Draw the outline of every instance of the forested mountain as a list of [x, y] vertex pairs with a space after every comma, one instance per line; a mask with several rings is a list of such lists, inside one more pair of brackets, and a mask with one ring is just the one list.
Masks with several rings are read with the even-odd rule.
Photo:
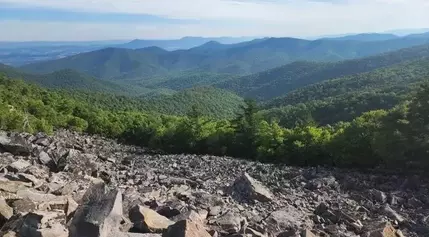
[[400, 87], [409, 85], [411, 83], [418, 82], [423, 80], [429, 78], [429, 58], [426, 58], [379, 69], [369, 72], [352, 75], [333, 79], [313, 84], [300, 88], [289, 93], [282, 97], [276, 98], [267, 103], [267, 107], [276, 107], [286, 105], [301, 103], [314, 100], [319, 100], [328, 98], [351, 92], [357, 92], [360, 90], [374, 90]]
[[76, 55], [56, 60], [31, 64], [21, 67], [29, 72], [40, 73], [45, 73], [68, 68], [83, 72], [101, 79], [139, 79], [143, 80], [149, 77], [163, 75], [174, 72], [195, 70], [200, 71], [234, 74], [246, 74], [259, 72], [299, 60], [324, 61], [337, 61], [348, 59], [358, 58], [418, 45], [428, 43], [429, 39], [424, 37], [416, 38], [404, 38], [382, 41], [373, 41], [369, 42], [320, 40], [311, 41], [292, 38], [270, 38], [235, 44], [227, 47], [222, 47], [211, 44], [207, 47], [198, 47], [187, 50], [167, 51], [160, 48], [153, 47], [135, 50], [111, 48]]
[[284, 96], [269, 101], [265, 106], [266, 111], [263, 112], [267, 118], [271, 118], [275, 117], [280, 119], [280, 124], [287, 126], [294, 126], [296, 121], [305, 122], [311, 121], [320, 124], [332, 124], [341, 121], [349, 121], [367, 111], [381, 109], [389, 109], [395, 106], [401, 101], [409, 99], [411, 91], [429, 79], [429, 59], [423, 59], [415, 61], [409, 62], [368, 72], [325, 81], [300, 88], [289, 93]]
[[95, 92], [99, 92], [121, 94], [126, 94], [130, 95], [136, 93], [133, 89], [125, 88], [113, 83], [99, 80], [95, 78], [88, 76], [76, 71], [69, 69], [65, 69], [46, 74], [33, 74], [25, 73], [19, 70], [12, 67], [6, 65], [0, 64], [0, 75], [2, 74], [10, 78], [15, 78], [24, 80], [30, 82], [49, 88], [53, 88], [71, 90], [82, 90]]
[[350, 60], [333, 63], [297, 62], [259, 73], [233, 79], [216, 84], [215, 86], [225, 89], [234, 91], [240, 95], [246, 97], [255, 98], [264, 100], [280, 96], [299, 88], [315, 83], [330, 79], [365, 72], [371, 71], [375, 69], [389, 66], [411, 60], [429, 57], [429, 44], [425, 45], [417, 46], [366, 58]]

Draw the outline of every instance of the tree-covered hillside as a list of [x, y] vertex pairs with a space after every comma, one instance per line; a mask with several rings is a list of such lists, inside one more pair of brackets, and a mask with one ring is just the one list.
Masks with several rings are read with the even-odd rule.
[[429, 78], [429, 59], [422, 59], [376, 70], [371, 72], [364, 73], [338, 78], [314, 84], [294, 90], [282, 97], [276, 98], [266, 103], [264, 113], [267, 118], [278, 118], [283, 126], [292, 126], [296, 125], [292, 121], [298, 121], [302, 123], [310, 122], [320, 124], [332, 124], [341, 121], [349, 121], [367, 111], [379, 109], [389, 109], [395, 106], [400, 102], [408, 99], [411, 91], [415, 90], [415, 88]]
[[76, 71], [69, 69], [65, 69], [46, 74], [34, 74], [26, 73], [12, 67], [0, 64], [0, 74], [4, 75], [10, 78], [17, 78], [43, 86], [49, 88], [63, 89], [70, 90], [81, 90], [95, 92], [99, 92], [121, 94], [126, 94], [130, 95], [138, 93], [131, 88], [125, 88], [114, 83], [110, 82], [102, 81], [92, 77], [88, 76]]
[[418, 45], [429, 43], [429, 38], [402, 38], [383, 41], [370, 41], [372, 42], [319, 40], [312, 41], [292, 38], [272, 38], [262, 39], [231, 45], [227, 47], [198, 47], [187, 50], [168, 51], [155, 47], [134, 50], [114, 48], [109, 48], [50, 61], [31, 64], [21, 67], [29, 72], [38, 73], [47, 73], [68, 68], [76, 70], [101, 79], [119, 80], [126, 79], [139, 79], [144, 80], [153, 76], [157, 76], [175, 72], [194, 70], [199, 71], [234, 74], [246, 74], [259, 72], [286, 64], [295, 61], [309, 60], [314, 61], [337, 61], [358, 58]]
[[242, 98], [230, 92], [220, 89], [209, 87], [200, 87], [185, 90], [168, 95], [145, 95], [140, 97], [114, 96], [109, 94], [81, 92], [70, 92], [64, 91], [64, 93], [77, 100], [83, 100], [90, 104], [99, 108], [115, 111], [146, 111], [160, 114], [179, 115], [185, 115], [196, 107], [202, 115], [214, 118], [231, 118], [237, 113], [244, 102]]
[[152, 83], [145, 83], [146, 86], [150, 88], [165, 88], [175, 90], [181, 90], [194, 87], [203, 86], [207, 86], [230, 80], [234, 78], [238, 78], [239, 77], [229, 74], [225, 74], [205, 72], [185, 72], [183, 73], [177, 73], [171, 76], [167, 76], [161, 79], [157, 79], [161, 82], [156, 82], [156, 80], [152, 80]]
[[174, 153], [190, 153], [227, 155], [262, 161], [294, 165], [325, 165], [360, 168], [388, 167], [392, 168], [427, 169], [428, 165], [427, 155], [429, 148], [427, 141], [429, 122], [429, 85], [424, 85], [419, 89], [413, 91], [409, 101], [401, 103], [395, 109], [369, 111], [349, 122], [341, 122], [332, 126], [317, 126], [313, 124], [302, 124], [293, 128], [285, 128], [274, 122], [268, 122], [259, 116], [257, 106], [248, 100], [234, 119], [228, 120], [214, 120], [201, 115], [196, 107], [189, 111], [188, 116], [176, 116], [162, 115], [136, 110], [115, 110], [99, 107], [88, 98], [84, 100], [80, 98], [71, 98], [68, 94], [45, 89], [18, 81], [0, 78], [0, 129], [36, 132], [51, 132], [55, 129], [64, 128], [116, 138], [126, 142]]
[[225, 89], [233, 91], [244, 97], [255, 98], [265, 100], [280, 96], [299, 88], [326, 80], [359, 73], [368, 72], [378, 68], [386, 67], [411, 60], [429, 57], [429, 45], [423, 45], [399, 50], [392, 52], [370, 57], [333, 63], [297, 62], [259, 73], [230, 80], [216, 84], [215, 86]]

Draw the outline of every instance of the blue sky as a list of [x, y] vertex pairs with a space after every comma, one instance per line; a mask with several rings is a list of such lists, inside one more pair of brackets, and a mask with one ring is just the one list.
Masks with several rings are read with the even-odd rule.
[[423, 0], [0, 0], [0, 28], [2, 32], [0, 36], [0, 41], [43, 40], [100, 40], [146, 38], [157, 39], [177, 38], [185, 36], [278, 36], [308, 37], [322, 35], [368, 32], [381, 32], [394, 29], [413, 28], [429, 28], [429, 0]]

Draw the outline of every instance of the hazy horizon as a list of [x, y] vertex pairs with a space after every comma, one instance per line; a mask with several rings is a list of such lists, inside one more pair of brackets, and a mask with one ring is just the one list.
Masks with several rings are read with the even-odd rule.
[[371, 32], [387, 32], [399, 29], [429, 29], [429, 2], [425, 0], [273, 0], [149, 0], [142, 1], [130, 0], [95, 0], [91, 1], [81, 0], [0, 0], [0, 26], [3, 30], [0, 41], [87, 41], [149, 39], [175, 39], [187, 36], [218, 37], [282, 37], [311, 38], [332, 35], [355, 34]]

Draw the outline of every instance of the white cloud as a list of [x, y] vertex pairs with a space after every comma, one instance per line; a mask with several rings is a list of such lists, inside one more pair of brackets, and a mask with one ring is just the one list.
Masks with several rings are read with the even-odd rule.
[[[98, 38], [102, 36], [113, 38], [169, 38], [187, 35], [217, 35], [288, 36], [309, 36], [325, 34], [334, 34], [354, 32], [371, 32], [402, 28], [425, 28], [429, 26], [429, 0], [423, 0], [282, 0], [255, 0], [251, 1], [239, 0], [0, 0], [0, 4], [9, 3], [16, 7], [43, 7], [73, 11], [90, 12], [149, 14], [174, 19], [192, 19], [199, 20], [199, 24], [190, 24], [170, 25], [154, 23], [147, 25], [77, 23], [55, 22], [29, 22], [7, 21], [0, 22], [0, 27], [16, 36], [43, 37], [35, 32], [45, 32], [54, 38], [59, 38], [68, 35], [76, 39], [76, 34], [70, 32], [83, 32], [82, 37], [91, 38]], [[21, 29], [27, 29], [30, 24], [35, 29], [27, 32], [17, 32]], [[3, 33], [0, 37], [9, 37]]]

